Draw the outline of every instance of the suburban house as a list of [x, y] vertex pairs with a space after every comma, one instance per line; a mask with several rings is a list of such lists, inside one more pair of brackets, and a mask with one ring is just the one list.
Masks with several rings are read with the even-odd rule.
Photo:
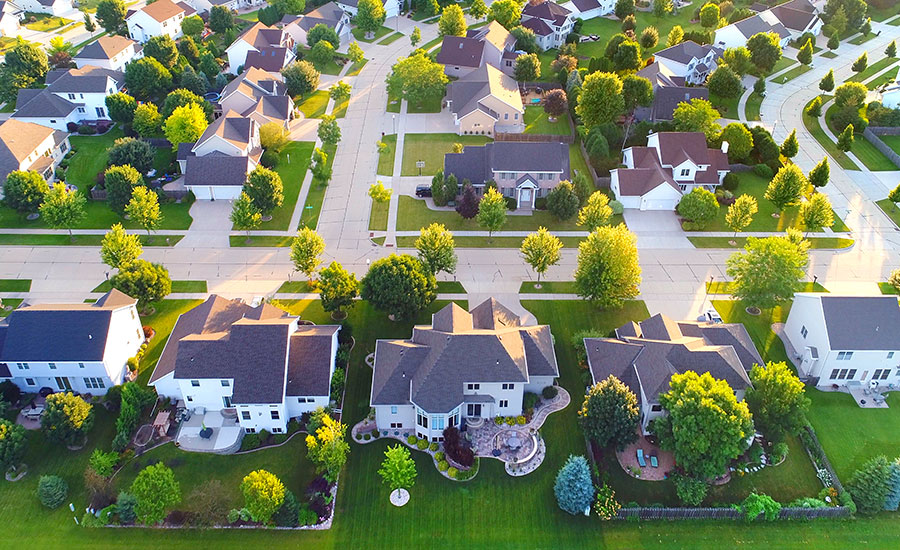
[[55, 16], [68, 16], [69, 19], [75, 19], [81, 14], [74, 8], [72, 0], [16, 0], [15, 4], [26, 12], [35, 13], [43, 13]]
[[380, 430], [404, 430], [431, 441], [441, 441], [444, 428], [461, 426], [466, 420], [523, 415], [523, 397], [526, 392], [540, 393], [543, 388], [552, 385], [559, 372], [549, 325], [522, 326], [519, 317], [491, 297], [468, 312], [453, 302], [432, 315], [432, 326], [414, 326], [411, 339], [402, 340], [380, 340], [376, 343], [370, 404], [375, 410], [376, 427]]
[[586, 20], [611, 14], [614, 10], [616, 4], [615, 0], [570, 0], [560, 5], [572, 13], [572, 18]]
[[141, 43], [147, 42], [152, 36], [168, 35], [173, 39], [181, 38], [182, 34], [181, 24], [184, 18], [194, 14], [195, 9], [183, 2], [176, 3], [169, 0], [157, 0], [129, 14], [126, 18], [126, 22], [129, 34], [131, 38]]
[[700, 186], [714, 192], [730, 169], [727, 154], [728, 144], [724, 141], [721, 149], [712, 149], [707, 147], [705, 136], [702, 132], [660, 132], [649, 134], [647, 147], [634, 146], [626, 148], [623, 153], [625, 168], [612, 169], [610, 187], [625, 208], [645, 210], [674, 210], [683, 195]]
[[900, 69], [898, 69], [897, 75], [893, 82], [890, 82], [881, 93], [881, 103], [885, 108], [894, 109], [900, 108]]
[[5, 182], [8, 175], [14, 171], [37, 171], [46, 181], [54, 181], [56, 167], [70, 149], [68, 133], [45, 126], [15, 119], [9, 119], [0, 124], [0, 182]]
[[535, 33], [538, 45], [544, 51], [562, 46], [565, 42], [566, 38], [573, 30], [575, 17], [568, 9], [550, 0], [533, 0], [524, 6], [521, 15], [521, 26], [530, 29]]
[[593, 383], [601, 382], [612, 374], [632, 390], [637, 397], [641, 415], [641, 429], [646, 435], [652, 420], [664, 414], [658, 395], [668, 392], [672, 375], [692, 371], [701, 374], [709, 372], [714, 378], [727, 381], [739, 400], [743, 399], [745, 392], [751, 385], [748, 373], [753, 366], [764, 364], [745, 327], [741, 324], [702, 323], [698, 322], [676, 322], [660, 313], [638, 323], [630, 322], [615, 330], [615, 338], [584, 338], [584, 344]]
[[178, 149], [177, 158], [184, 180], [185, 187], [194, 193], [197, 199], [214, 200], [218, 199], [233, 200], [239, 197], [248, 174], [256, 167], [262, 154], [259, 133], [259, 124], [252, 118], [243, 116], [233, 111], [227, 111], [209, 125], [196, 144], [181, 144]]
[[22, 121], [35, 123], [59, 130], [66, 130], [69, 123], [79, 124], [85, 121], [109, 120], [105, 99], [109, 95], [119, 92], [124, 85], [124, 72], [90, 66], [86, 66], [78, 69], [54, 69], [49, 71], [45, 78], [46, 87], [42, 89], [27, 88], [18, 90], [15, 110], [11, 117]]
[[[403, 0], [383, 0], [383, 4], [386, 14], [386, 18], [398, 16], [402, 10]], [[351, 17], [355, 17], [358, 11], [358, 0], [336, 0], [338, 5], [347, 12], [351, 14]]]
[[199, 13], [209, 13], [213, 6], [221, 6], [233, 11], [240, 9], [255, 7], [265, 7], [268, 3], [264, 0], [185, 0]]
[[0, 36], [9, 37], [14, 37], [19, 34], [20, 22], [24, 17], [25, 11], [16, 4], [11, 1], [0, 1]]
[[781, 46], [785, 47], [790, 41], [795, 40], [805, 33], [811, 33], [817, 37], [820, 33], [824, 24], [819, 16], [816, 8], [807, 0], [794, 0], [760, 12], [750, 17], [715, 30], [714, 45], [722, 49], [744, 46], [749, 38], [760, 32], [773, 32], [779, 36]]
[[900, 307], [896, 296], [840, 296], [812, 293], [796, 293], [783, 333], [793, 351], [792, 359], [801, 377], [807, 379], [809, 384], [824, 387], [836, 386], [857, 387], [863, 384], [893, 387], [900, 386]]
[[286, 433], [288, 420], [329, 404], [340, 325], [311, 325], [269, 304], [252, 307], [239, 300], [229, 300], [212, 294], [205, 302], [179, 316], [149, 381], [160, 396], [183, 402], [186, 407], [195, 411], [233, 411], [245, 433], [267, 430], [271, 433]]
[[637, 72], [637, 76], [647, 78], [651, 82], [654, 92], [653, 103], [648, 107], [638, 107], [634, 113], [636, 120], [653, 122], [673, 120], [674, 109], [682, 102], [690, 102], [693, 98], [709, 100], [709, 92], [706, 87], [698, 86], [686, 86], [685, 77], [676, 75], [666, 64], [656, 61]]
[[462, 153], [449, 153], [445, 155], [444, 171], [446, 175], [454, 174], [461, 185], [464, 180], [469, 180], [475, 188], [477, 193], [482, 193], [486, 182], [495, 182], [502, 196], [516, 198], [517, 208], [524, 209], [533, 209], [537, 198], [545, 197], [560, 181], [571, 181], [570, 169], [569, 146], [564, 143], [495, 141], [482, 146], [465, 146]]
[[111, 387], [127, 381], [127, 360], [136, 356], [145, 339], [135, 300], [113, 288], [95, 303], [49, 304], [22, 304], [0, 323], [0, 380], [9, 379], [25, 392], [36, 393], [42, 388], [47, 387], [55, 391], [72, 391], [101, 396]]
[[351, 32], [350, 15], [334, 2], [329, 2], [303, 15], [285, 15], [278, 25], [291, 37], [295, 44], [307, 45], [307, 33], [316, 25], [321, 24], [334, 30], [340, 39], [340, 43], [332, 45], [337, 49], [350, 41]]
[[272, 122], [278, 123], [288, 130], [290, 121], [293, 117], [294, 105], [293, 101], [286, 92], [286, 88], [280, 76], [254, 67], [250, 67], [232, 81], [223, 89], [218, 104], [223, 112], [233, 111], [247, 117], [254, 119], [259, 126]]
[[717, 67], [717, 60], [721, 58], [722, 50], [709, 45], [700, 45], [692, 41], [688, 40], [660, 51], [654, 54], [655, 62], [661, 64], [671, 73], [684, 79], [685, 83], [693, 85], [701, 85], [705, 83], [708, 77]]
[[442, 45], [435, 61], [445, 66], [445, 72], [448, 76], [461, 77], [477, 69], [486, 64], [490, 64], [508, 74], [513, 73], [517, 55], [515, 51], [516, 39], [501, 25], [495, 21], [491, 21], [488, 25], [467, 31], [466, 36], [462, 37], [448, 35], [443, 37]]
[[143, 58], [142, 46], [133, 40], [117, 35], [106, 35], [85, 46], [74, 58], [77, 68], [81, 69], [87, 66], [93, 66], [115, 71], [124, 71], [127, 64], [133, 60]]
[[284, 67], [288, 65], [295, 59], [294, 51], [294, 41], [285, 30], [267, 26], [261, 23], [257, 22], [241, 34], [226, 50], [229, 63], [228, 71], [233, 74], [238, 74], [243, 68], [256, 67], [269, 72], [278, 72]]
[[524, 131], [524, 107], [516, 81], [511, 77], [492, 65], [486, 64], [452, 82], [448, 86], [446, 103], [453, 115], [458, 135], [475, 134], [492, 136], [497, 132], [518, 133]]

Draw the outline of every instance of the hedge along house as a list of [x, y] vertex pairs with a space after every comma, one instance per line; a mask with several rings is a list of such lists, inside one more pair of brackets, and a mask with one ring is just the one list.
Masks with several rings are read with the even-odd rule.
[[524, 392], [540, 393], [543, 388], [551, 385], [559, 373], [550, 329], [548, 325], [522, 326], [519, 317], [492, 298], [468, 312], [453, 302], [432, 315], [432, 326], [416, 326], [409, 340], [377, 340], [370, 403], [375, 410], [376, 427], [380, 430], [415, 432], [417, 436], [432, 441], [442, 441], [443, 430], [449, 427], [462, 427], [465, 420], [522, 415]]
[[219, 411], [223, 415], [236, 416], [240, 426], [247, 434], [265, 430], [273, 433], [286, 433], [288, 420], [329, 404], [340, 326], [302, 324], [300, 319], [268, 304], [252, 307], [238, 300], [229, 300], [213, 294], [203, 303], [179, 316], [149, 381], [160, 396], [184, 402], [184, 406], [200, 414]]

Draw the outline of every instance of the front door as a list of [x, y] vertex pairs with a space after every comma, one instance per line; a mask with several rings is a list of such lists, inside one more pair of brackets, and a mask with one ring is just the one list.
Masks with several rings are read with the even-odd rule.
[[467, 417], [481, 418], [481, 412], [482, 404], [471, 404], [471, 403], [467, 405]]
[[67, 377], [56, 377], [56, 381], [59, 390], [66, 391], [70, 391], [72, 388], [70, 383]]
[[522, 188], [520, 192], [520, 197], [519, 206], [531, 206], [532, 200], [532, 189], [528, 188]]

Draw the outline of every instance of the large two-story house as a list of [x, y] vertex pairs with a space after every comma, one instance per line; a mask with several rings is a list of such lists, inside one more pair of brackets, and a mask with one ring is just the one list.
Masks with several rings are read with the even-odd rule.
[[288, 130], [290, 121], [293, 117], [294, 105], [293, 101], [287, 93], [286, 88], [280, 75], [262, 70], [254, 67], [250, 67], [232, 81], [223, 89], [218, 104], [222, 112], [233, 111], [256, 121], [260, 127], [273, 121]]
[[717, 61], [721, 58], [722, 50], [709, 45], [700, 45], [692, 41], [688, 40], [655, 53], [654, 57], [656, 62], [661, 64], [673, 74], [684, 79], [687, 84], [698, 85], [704, 84], [709, 76], [717, 67]]
[[565, 8], [572, 12], [573, 18], [578, 19], [587, 20], [611, 14], [614, 12], [616, 0], [570, 0], [561, 4]]
[[132, 61], [143, 57], [142, 46], [133, 40], [117, 35], [105, 35], [84, 47], [73, 59], [80, 70], [88, 65], [115, 71], [124, 71], [127, 64]]
[[145, 339], [135, 300], [117, 290], [111, 290], [94, 303], [48, 304], [22, 304], [6, 318], [0, 321], [0, 380], [9, 379], [24, 392], [36, 393], [45, 386], [57, 392], [70, 390], [95, 395], [103, 395], [111, 387], [127, 381], [127, 361], [136, 355]]
[[556, 142], [527, 142], [497, 141], [481, 146], [466, 146], [461, 153], [449, 153], [445, 155], [444, 172], [448, 177], [451, 173], [456, 176], [460, 184], [466, 179], [474, 186], [478, 194], [483, 193], [484, 186], [489, 182], [496, 183], [498, 190], [503, 196], [514, 198], [518, 208], [529, 210], [534, 208], [536, 199], [544, 197], [562, 181], [570, 181], [570, 162], [567, 144]]
[[66, 130], [70, 123], [78, 124], [84, 121], [110, 120], [105, 101], [106, 97], [120, 91], [124, 85], [124, 73], [92, 66], [86, 66], [79, 69], [55, 69], [48, 72], [45, 78], [46, 87], [42, 89], [27, 88], [18, 90], [15, 110], [11, 117], [21, 121], [39, 124], [58, 130]]
[[13, 119], [9, 119], [0, 124], [0, 182], [5, 182], [8, 175], [14, 171], [33, 171], [39, 173], [46, 181], [53, 181], [55, 177], [55, 170], [61, 160], [70, 149], [68, 133], [45, 126]]
[[415, 326], [411, 338], [404, 340], [378, 340], [376, 344], [370, 404], [374, 409], [377, 429], [414, 433], [430, 441], [441, 441], [444, 428], [460, 426], [468, 419], [523, 415], [523, 399], [525, 392], [540, 393], [543, 388], [551, 385], [559, 373], [550, 328], [546, 325], [522, 326], [518, 316], [492, 298], [468, 312], [453, 302], [433, 315], [431, 326]]
[[265, 430], [271, 433], [286, 433], [288, 420], [329, 404], [340, 325], [305, 325], [299, 318], [268, 304], [252, 307], [238, 300], [229, 300], [213, 294], [203, 303], [179, 316], [149, 381], [159, 395], [183, 402], [188, 409], [210, 411], [233, 410], [241, 427], [247, 434]]
[[721, 149], [708, 148], [703, 132], [661, 132], [649, 134], [647, 147], [632, 146], [623, 151], [623, 162], [626, 167], [610, 170], [610, 187], [625, 208], [645, 210], [674, 210], [683, 195], [698, 187], [713, 191], [719, 186], [730, 169], [727, 153], [728, 143], [724, 141]]
[[289, 14], [284, 16], [277, 26], [283, 29], [293, 40], [295, 44], [307, 46], [308, 41], [307, 34], [317, 25], [323, 25], [335, 31], [339, 39], [339, 44], [333, 44], [336, 50], [350, 41], [351, 31], [350, 14], [342, 9], [336, 2], [329, 2], [303, 15], [295, 15]]
[[[398, 16], [402, 10], [403, 0], [382, 0], [383, 5], [387, 18]], [[337, 4], [343, 9], [351, 15], [351, 17], [355, 17], [358, 12], [358, 0], [336, 0]]]
[[271, 72], [277, 72], [294, 61], [294, 39], [283, 29], [269, 27], [261, 23], [257, 22], [242, 33], [226, 50], [229, 63], [228, 72], [236, 74], [249, 67], [254, 67]]
[[674, 120], [674, 111], [681, 102], [689, 102], [694, 99], [709, 100], [709, 92], [706, 87], [698, 86], [688, 86], [684, 77], [677, 74], [666, 64], [659, 61], [655, 61], [636, 73], [638, 76], [646, 78], [650, 81], [654, 91], [653, 100], [650, 106], [635, 108], [634, 115], [636, 120], [653, 122]]
[[15, 3], [5, 0], [0, 1], [0, 36], [9, 37], [14, 37], [18, 35], [20, 31], [21, 22], [25, 15], [25, 11]]
[[490, 64], [508, 74], [513, 73], [517, 55], [515, 51], [516, 39], [501, 25], [494, 20], [485, 26], [467, 31], [466, 37], [444, 36], [440, 50], [435, 60], [445, 66], [445, 72], [448, 76], [459, 77], [469, 74], [486, 64]]
[[73, 0], [16, 0], [15, 4], [26, 12], [48, 14], [54, 16], [68, 16], [71, 20], [78, 14], [73, 5]]
[[573, 32], [575, 18], [568, 9], [550, 0], [532, 0], [522, 8], [521, 19], [521, 25], [526, 28], [531, 29], [535, 34], [538, 45], [544, 51], [554, 48], [558, 48], [564, 44], [567, 36]]
[[723, 49], [744, 46], [749, 38], [760, 32], [770, 32], [778, 35], [781, 46], [785, 47], [791, 41], [796, 40], [806, 33], [810, 33], [816, 36], [820, 34], [824, 23], [819, 16], [816, 7], [808, 0], [793, 0], [760, 12], [750, 17], [715, 30], [714, 45]]
[[171, 0], [157, 0], [129, 14], [126, 18], [126, 23], [130, 37], [140, 43], [146, 43], [151, 37], [167, 35], [174, 40], [180, 38], [183, 34], [181, 25], [184, 18], [195, 14], [195, 9], [183, 2], [176, 3]]
[[648, 434], [650, 422], [665, 413], [659, 401], [660, 394], [668, 392], [672, 375], [692, 371], [699, 374], [710, 373], [714, 378], [727, 381], [740, 401], [744, 398], [745, 391], [752, 385], [748, 374], [754, 365], [764, 364], [743, 324], [724, 324], [689, 322], [676, 322], [660, 313], [639, 323], [631, 322], [615, 330], [615, 338], [584, 338], [584, 344], [593, 383], [601, 382], [611, 375], [619, 379], [636, 395], [641, 413], [641, 429]]
[[486, 64], [452, 82], [448, 86], [446, 104], [453, 115], [458, 135], [472, 134], [493, 136], [497, 132], [517, 133], [524, 131], [524, 107], [516, 81], [511, 77], [492, 65]]
[[863, 384], [900, 388], [900, 307], [896, 296], [841, 296], [813, 293], [796, 293], [784, 330], [784, 336], [790, 343], [794, 353], [792, 359], [801, 377], [807, 380], [809, 384], [824, 387], [836, 386], [859, 387]]
[[209, 13], [213, 6], [220, 6], [228, 9], [234, 11], [241, 9], [247, 9], [255, 7], [265, 7], [267, 4], [266, 0], [185, 0], [199, 13]]

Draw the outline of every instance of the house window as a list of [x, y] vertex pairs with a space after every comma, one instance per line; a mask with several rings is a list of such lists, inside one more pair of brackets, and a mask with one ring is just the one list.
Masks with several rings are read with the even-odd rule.
[[27, 385], [32, 386], [36, 385], [34, 379], [30, 378], [26, 378], [25, 380]]
[[73, 100], [77, 99], [76, 98], [76, 95], [73, 93], [69, 93], [68, 95], [68, 99]]
[[686, 168], [685, 169], [681, 169], [681, 173], [679, 174], [683, 177], [685, 177], [689, 176], [690, 172], [690, 170]]
[[57, 368], [55, 363], [48, 363], [48, 366], [50, 370], [56, 370], [56, 368]]
[[467, 384], [467, 389], [471, 391], [475, 391], [480, 390], [480, 384], [476, 383], [471, 383]]
[[220, 382], [222, 387], [229, 387], [230, 385], [230, 381], [228, 380], [221, 380]]
[[891, 369], [876, 369], [873, 375], [872, 380], [885, 380], [890, 376]]
[[246, 433], [251, 433], [251, 434], [256, 432], [256, 429], [254, 428], [249, 427], [245, 428], [245, 430]]
[[105, 112], [105, 108], [100, 107], [96, 107], [98, 108], [95, 108], [97, 116], [100, 118], [105, 118], [106, 114]]
[[504, 113], [504, 120], [508, 120], [508, 114], [510, 113]]
[[508, 406], [508, 400], [500, 400], [499, 403], [499, 407], [502, 408], [507, 408]]
[[243, 410], [245, 411], [241, 411], [242, 419], [245, 420], [250, 420], [251, 418], [251, 414], [249, 411]]
[[105, 388], [104, 382], [101, 378], [87, 377], [83, 379], [86, 388], [90, 389], [94, 389]]
[[78, 363], [79, 368], [85, 368], [85, 364], [80, 362], [81, 363]]
[[431, 421], [432, 429], [437, 430], [443, 430], [444, 428], [445, 420], [443, 416], [432, 416]]
[[81, 107], [78, 107], [77, 110], [78, 113], [83, 114], [86, 112], [85, 108]]
[[297, 402], [302, 404], [303, 403], [312, 402], [312, 400], [309, 400], [305, 397], [298, 397], [297, 400]]
[[850, 369], [848, 373], [847, 378], [849, 380], [855, 379], [856, 373], [857, 373], [857, 369]]
[[831, 373], [829, 378], [830, 380], [834, 380], [837, 378], [839, 371], [839, 369], [833, 369]]
[[502, 389], [505, 390], [511, 390], [515, 389], [515, 384], [511, 383], [503, 383], [502, 385]]
[[542, 180], [544, 179], [544, 175], [543, 173], [539, 173], [538, 176], [538, 180]]
[[17, 368], [19, 368], [21, 370], [29, 370], [29, 366], [28, 363], [17, 363]]
[[802, 336], [805, 339], [807, 337], [808, 333], [808, 331], [806, 327], [804, 326], [802, 326], [800, 332]]
[[282, 428], [272, 428], [272, 433], [282, 433]]
[[396, 423], [390, 423], [390, 428], [401, 428], [403, 427], [402, 423], [398, 422], [394, 422]]
[[223, 396], [223, 404], [225, 408], [230, 408], [232, 405], [231, 401], [231, 397], [227, 396]]
[[394, 415], [398, 413], [398, 409], [397, 406], [391, 406], [390, 410], [392, 415]]
[[853, 351], [842, 351], [838, 353], [837, 360], [841, 361], [846, 360], [851, 360], [853, 355]]
[[855, 377], [856, 369], [849, 370], [847, 369], [833, 369], [829, 379], [834, 380], [834, 379], [843, 380], [848, 378], [848, 372], [852, 373]]
[[193, 401], [193, 397], [191, 396], [186, 396], [186, 400], [187, 402], [191, 402]]
[[271, 419], [274, 420], [278, 420], [280, 419], [280, 415], [278, 410], [271, 410], [270, 413]]
[[894, 354], [893, 350], [892, 352], [887, 352], [887, 359], [889, 359], [893, 358]]
[[199, 380], [191, 380], [191, 383], [192, 387], [199, 387], [200, 385], [200, 384]]
[[427, 429], [428, 427], [428, 417], [422, 414], [417, 412], [417, 425]]
[[658, 404], [655, 404], [651, 406], [651, 411], [654, 412], [658, 412], [662, 411], [662, 406]]
[[519, 118], [519, 113], [515, 113], [514, 116], [514, 120], [518, 120]]

